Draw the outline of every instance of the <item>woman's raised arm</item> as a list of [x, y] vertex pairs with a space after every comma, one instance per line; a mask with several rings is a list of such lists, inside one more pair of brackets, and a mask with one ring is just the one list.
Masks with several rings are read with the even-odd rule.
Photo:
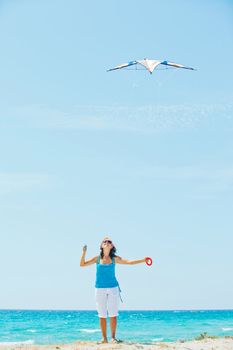
[[137, 260], [127, 260], [122, 258], [118, 256], [115, 257], [115, 262], [119, 264], [123, 264], [132, 265], [146, 262], [146, 258], [141, 259]]
[[83, 248], [83, 252], [81, 257], [80, 264], [81, 267], [92, 265], [92, 264], [96, 263], [98, 256], [96, 256], [93, 258], [86, 261], [85, 262], [85, 257], [87, 249], [87, 248], [86, 244]]

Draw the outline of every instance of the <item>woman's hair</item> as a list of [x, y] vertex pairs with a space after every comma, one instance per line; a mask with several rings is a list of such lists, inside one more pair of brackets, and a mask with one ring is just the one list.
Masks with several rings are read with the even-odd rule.
[[[112, 258], [116, 256], [116, 249], [114, 245], [112, 249], [111, 249], [109, 254], [110, 258]], [[104, 256], [103, 248], [102, 247], [102, 243], [100, 246], [100, 254], [102, 260]]]

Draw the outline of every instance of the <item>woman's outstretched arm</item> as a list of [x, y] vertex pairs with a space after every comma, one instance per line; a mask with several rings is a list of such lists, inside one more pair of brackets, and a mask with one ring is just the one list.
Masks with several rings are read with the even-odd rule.
[[119, 264], [123, 264], [132, 265], [146, 262], [146, 258], [141, 259], [137, 260], [127, 260], [122, 258], [118, 256], [115, 257], [115, 262]]
[[88, 266], [92, 264], [96, 263], [98, 256], [95, 257], [86, 261], [85, 260], [86, 250], [87, 252], [87, 248], [86, 244], [83, 248], [82, 257], [81, 255], [80, 265], [81, 267]]

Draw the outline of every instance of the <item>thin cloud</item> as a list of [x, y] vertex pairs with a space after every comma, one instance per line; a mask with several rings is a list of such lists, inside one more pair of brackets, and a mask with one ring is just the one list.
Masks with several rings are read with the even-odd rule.
[[158, 182], [164, 182], [173, 186], [179, 186], [187, 188], [186, 196], [195, 199], [212, 199], [221, 194], [222, 193], [228, 192], [233, 189], [233, 167], [231, 166], [218, 168], [210, 165], [208, 166], [199, 166], [187, 166], [165, 167], [141, 167], [140, 169], [132, 171], [131, 176], [135, 176], [157, 181]]
[[49, 182], [49, 177], [47, 174], [31, 173], [0, 173], [0, 195], [12, 194], [13, 193], [28, 192], [35, 191], [43, 189], [47, 187]]
[[168, 180], [175, 180], [179, 181], [186, 180], [195, 180], [216, 181], [222, 180], [227, 181], [233, 181], [233, 167], [225, 168], [216, 168], [211, 166], [207, 167], [201, 166], [177, 166], [175, 167], [152, 167], [146, 168], [142, 171], [142, 175], [159, 179]]
[[227, 104], [203, 105], [184, 105], [157, 106], [151, 105], [135, 107], [117, 106], [76, 106], [70, 111], [62, 111], [38, 105], [32, 105], [17, 107], [8, 112], [10, 118], [20, 120], [24, 125], [34, 128], [39, 128], [68, 130], [110, 130], [134, 132], [140, 132], [151, 133], [176, 129], [187, 129], [196, 128], [207, 122], [214, 122], [218, 119], [232, 120], [233, 112], [233, 104]]

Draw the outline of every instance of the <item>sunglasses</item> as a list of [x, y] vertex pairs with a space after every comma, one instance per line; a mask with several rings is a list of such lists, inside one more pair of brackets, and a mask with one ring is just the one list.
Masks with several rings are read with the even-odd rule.
[[107, 243], [112, 244], [112, 241], [110, 240], [104, 240], [103, 243]]

